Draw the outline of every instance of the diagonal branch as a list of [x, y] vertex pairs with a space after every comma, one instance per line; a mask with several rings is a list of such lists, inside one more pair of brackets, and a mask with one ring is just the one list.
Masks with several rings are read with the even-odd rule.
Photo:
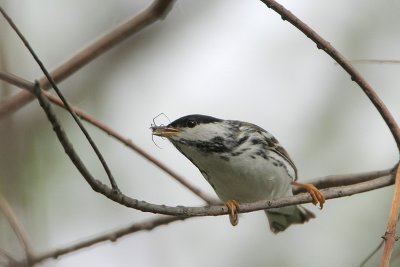
[[[33, 256], [31, 243], [30, 242], [27, 234], [24, 228], [20, 223], [16, 215], [7, 200], [1, 195], [0, 196], [0, 209], [3, 213], [8, 221], [10, 225], [18, 239], [22, 247], [25, 254], [25, 262], [30, 263]], [[8, 256], [8, 254], [4, 252], [2, 254], [6, 257], [12, 260], [12, 258]]]
[[[154, 0], [152, 4], [140, 13], [123, 23], [104, 35], [94, 42], [78, 52], [64, 63], [49, 73], [54, 79], [58, 83], [67, 78], [87, 64], [99, 56], [103, 54], [121, 42], [133, 35], [139, 32], [144, 28], [165, 17], [174, 4], [174, 0]], [[34, 99], [30, 93], [22, 92], [2, 102], [0, 106], [0, 119], [13, 113]], [[44, 76], [39, 80], [42, 89], [50, 89], [50, 85], [48, 81]]]
[[184, 220], [185, 218], [166, 216], [160, 216], [158, 218], [139, 223], [135, 223], [130, 225], [111, 232], [105, 233], [64, 247], [55, 249], [34, 257], [33, 256], [32, 263], [36, 264], [51, 258], [55, 259], [61, 256], [92, 246], [101, 242], [109, 241], [114, 242], [121, 237], [141, 231], [150, 231], [157, 227], [162, 225], [166, 225], [173, 222], [178, 221]]

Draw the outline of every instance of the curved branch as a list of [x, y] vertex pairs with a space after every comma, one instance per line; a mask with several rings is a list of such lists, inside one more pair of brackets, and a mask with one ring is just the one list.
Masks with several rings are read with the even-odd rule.
[[391, 113], [372, 87], [342, 54], [311, 28], [283, 6], [275, 1], [273, 0], [260, 0], [265, 4], [276, 12], [281, 15], [282, 19], [287, 21], [302, 32], [316, 44], [318, 49], [321, 49], [331, 57], [349, 74], [352, 80], [358, 84], [376, 108], [388, 126], [396, 142], [399, 151], [400, 153], [400, 129], [396, 121]]
[[[84, 66], [119, 43], [142, 30], [144, 28], [159, 20], [164, 18], [172, 7], [174, 0], [155, 0], [150, 6], [135, 16], [104, 35], [85, 48], [78, 52], [64, 63], [52, 71], [50, 74], [57, 83], [67, 78]], [[34, 99], [32, 95], [26, 92], [20, 92], [20, 93], [2, 102], [0, 106], [0, 119], [16, 111]], [[50, 89], [50, 84], [44, 76], [39, 81], [42, 89]]]

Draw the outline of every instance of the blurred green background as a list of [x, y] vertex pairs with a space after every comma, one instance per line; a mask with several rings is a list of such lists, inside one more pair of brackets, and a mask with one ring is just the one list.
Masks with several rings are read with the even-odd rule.
[[[181, 174], [201, 189], [212, 194], [212, 190], [195, 167], [163, 139], [155, 139], [160, 149], [152, 142], [149, 128], [155, 116], [163, 111], [172, 120], [187, 114], [197, 113], [252, 122], [272, 132], [285, 147], [298, 167], [301, 182], [325, 175], [370, 171], [392, 167], [398, 158], [394, 141], [383, 121], [367, 98], [346, 73], [302, 34], [259, 1], [188, 1], [177, 1], [165, 20], [154, 24], [97, 59], [59, 85], [70, 101], [133, 141]], [[316, 219], [304, 225], [291, 227], [282, 234], [272, 235], [263, 212], [242, 215], [240, 225], [231, 228], [227, 216], [198, 218], [127, 236], [114, 243], [104, 243], [58, 259], [45, 262], [42, 266], [330, 266], [356, 266], [380, 241], [385, 231], [393, 187], [330, 201], [322, 211], [306, 205], [318, 215]], [[44, 252], [97, 234], [152, 217], [152, 215], [123, 207], [92, 191], [66, 156], [43, 112], [35, 101], [0, 122], [0, 192], [8, 199], [28, 233], [36, 252]], [[20, 28], [48, 69], [53, 69], [94, 39], [146, 7], [151, 1], [2, 0], [2, 5]], [[286, 1], [280, 2], [330, 42], [349, 59], [398, 59], [400, 36], [400, 3], [394, 0], [386, 1], [357, 0], [353, 1]], [[147, 161], [98, 130], [88, 125], [90, 132], [110, 166], [123, 192], [135, 198], [159, 204], [197, 206], [204, 203]], [[42, 76], [40, 69], [2, 18], [0, 28], [0, 63], [2, 69], [32, 81]], [[387, 64], [356, 65], [358, 69], [374, 87], [397, 119], [399, 119], [399, 65]], [[71, 119], [64, 111], [57, 108], [57, 112], [75, 147], [93, 174], [106, 183], [105, 174], [94, 154]], [[20, 259], [23, 255], [19, 245], [4, 216], [0, 214], [0, 247]], [[20, 90], [0, 81], [0, 96], [2, 101]], [[368, 265], [376, 267], [380, 257], [379, 253]], [[156, 123], [167, 124], [167, 120], [161, 116]], [[399, 259], [397, 248], [392, 256]]]

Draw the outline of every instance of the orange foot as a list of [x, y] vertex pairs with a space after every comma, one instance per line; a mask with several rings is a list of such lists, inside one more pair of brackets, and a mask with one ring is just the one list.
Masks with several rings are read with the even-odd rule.
[[239, 203], [235, 200], [230, 200], [225, 203], [228, 209], [228, 212], [231, 224], [233, 225], [231, 226], [236, 226], [238, 223], [239, 218], [238, 217], [239, 207]]
[[313, 200], [312, 202], [315, 206], [318, 202], [321, 210], [322, 209], [325, 202], [325, 198], [323, 195], [314, 185], [310, 184], [304, 184], [296, 182], [292, 182], [291, 184], [295, 186], [301, 187], [305, 189], [311, 196]]

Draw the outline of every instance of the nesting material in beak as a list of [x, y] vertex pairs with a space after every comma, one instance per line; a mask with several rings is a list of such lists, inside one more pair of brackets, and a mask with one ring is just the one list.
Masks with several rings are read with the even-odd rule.
[[175, 136], [179, 133], [179, 130], [171, 127], [165, 126], [153, 126], [152, 128], [151, 126], [152, 132], [152, 134], [157, 136], [169, 138]]

